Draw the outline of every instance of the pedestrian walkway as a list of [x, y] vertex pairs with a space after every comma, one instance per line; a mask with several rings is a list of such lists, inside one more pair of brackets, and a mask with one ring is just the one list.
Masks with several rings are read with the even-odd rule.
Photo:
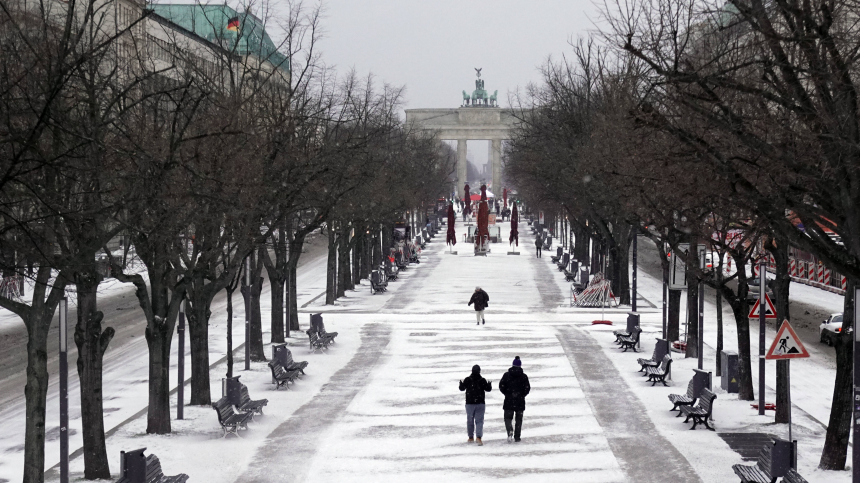
[[[322, 388], [319, 394], [273, 431], [237, 482], [301, 481], [308, 482], [370, 481], [493, 481], [512, 477], [519, 481], [610, 482], [659, 480], [643, 478], [649, 471], [662, 481], [699, 481], [683, 456], [654, 431], [651, 421], [630, 421], [622, 432], [623, 418], [608, 416], [607, 396], [599, 394], [596, 374], [583, 379], [579, 371], [587, 370], [584, 359], [570, 355], [573, 348], [596, 351], [590, 363], [609, 365], [588, 335], [575, 329], [560, 329], [560, 315], [552, 312], [566, 302], [547, 263], [526, 255], [506, 256], [505, 245], [495, 244], [489, 257], [472, 257], [469, 247], [457, 247], [460, 255], [447, 255], [441, 242], [429, 245], [420, 264], [398, 290], [364, 329], [358, 354]], [[520, 443], [507, 443], [498, 383], [515, 356], [520, 356], [531, 383]], [[482, 366], [482, 376], [492, 381], [493, 391], [487, 393], [483, 446], [467, 443], [463, 392], [458, 391], [458, 381], [468, 376], [474, 363]], [[490, 296], [485, 325], [475, 326], [472, 308], [466, 304], [475, 286], [481, 286]], [[633, 406], [628, 415], [634, 419], [644, 416], [636, 411], [637, 398], [619, 381], [614, 394]], [[657, 470], [642, 454], [649, 447], [660, 449], [664, 461]]]

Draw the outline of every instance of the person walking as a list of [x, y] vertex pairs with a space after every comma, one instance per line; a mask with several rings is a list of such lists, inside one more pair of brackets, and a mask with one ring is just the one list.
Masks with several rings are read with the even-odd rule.
[[[512, 363], [512, 367], [505, 373], [499, 383], [499, 390], [505, 397], [503, 408], [504, 412], [504, 418], [509, 444], [511, 441], [520, 442], [523, 415], [525, 408], [525, 397], [530, 393], [530, 386], [528, 377], [522, 370], [520, 357], [516, 356]], [[515, 417], [516, 426], [512, 428], [512, 421]]]
[[542, 240], [539, 234], [536, 238], [535, 244], [536, 248], [536, 257], [541, 259], [543, 241]]
[[480, 366], [476, 364], [472, 368], [471, 375], [459, 381], [459, 391], [465, 391], [467, 424], [468, 443], [474, 442], [473, 435], [477, 437], [477, 445], [482, 446], [483, 425], [485, 412], [485, 392], [492, 391], [491, 382], [483, 378], [480, 374]]
[[474, 308], [476, 312], [477, 325], [485, 324], [484, 315], [484, 311], [488, 304], [489, 298], [488, 294], [479, 287], [476, 287], [468, 303], [470, 306], [474, 304]]

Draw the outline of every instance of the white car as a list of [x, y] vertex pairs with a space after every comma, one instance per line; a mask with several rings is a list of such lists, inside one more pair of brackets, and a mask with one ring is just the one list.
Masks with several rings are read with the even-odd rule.
[[820, 342], [825, 343], [832, 346], [835, 338], [841, 333], [843, 321], [843, 313], [834, 313], [821, 323], [819, 331], [820, 333]]

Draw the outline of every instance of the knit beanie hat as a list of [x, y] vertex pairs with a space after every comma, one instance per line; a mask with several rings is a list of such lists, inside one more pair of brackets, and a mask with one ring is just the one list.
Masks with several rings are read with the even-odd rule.
[[521, 361], [519, 356], [515, 356], [515, 358], [513, 361], [512, 365], [515, 366], [520, 367], [521, 365]]
[[481, 369], [479, 365], [478, 366], [477, 364], [472, 367], [472, 374], [480, 374]]

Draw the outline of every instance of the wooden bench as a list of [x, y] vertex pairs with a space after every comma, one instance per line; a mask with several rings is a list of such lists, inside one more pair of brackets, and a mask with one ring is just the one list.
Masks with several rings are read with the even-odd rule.
[[160, 462], [155, 454], [144, 456], [145, 448], [135, 450], [129, 451], [121, 451], [120, 470], [120, 477], [116, 483], [183, 483], [187, 481], [189, 477], [185, 474], [181, 474], [174, 476], [167, 476], [163, 474]]
[[304, 373], [304, 369], [310, 364], [306, 361], [299, 361], [301, 362], [294, 361], [291, 351], [285, 348], [286, 354], [284, 363], [282, 364], [287, 371], [299, 371], [303, 375]]
[[644, 372], [647, 367], [653, 367], [659, 365], [661, 361], [660, 357], [658, 353], [658, 345], [655, 344], [654, 350], [650, 359], [640, 358], [637, 359], [637, 363], [641, 366], [639, 372]]
[[378, 292], [383, 292], [387, 291], [387, 281], [380, 271], [371, 271], [370, 278], [371, 293], [374, 294]]
[[666, 340], [660, 338], [656, 338], [655, 349], [650, 359], [638, 358], [637, 362], [640, 366], [639, 372], [644, 372], [647, 367], [656, 367], [661, 363], [664, 356], [669, 353], [668, 344]]
[[782, 480], [782, 483], [808, 483], [808, 481], [800, 475], [799, 475], [795, 469], [790, 468], [786, 473]]
[[276, 391], [282, 387], [289, 388], [288, 384], [291, 382], [295, 383], [295, 379], [299, 377], [300, 370], [287, 370], [277, 361], [270, 361], [268, 364], [271, 370], [273, 383], [276, 384]]
[[[732, 466], [733, 471], [740, 479], [742, 483], [774, 483], [779, 477], [783, 477], [783, 482], [788, 481], [800, 482], [805, 480], [791, 468], [793, 457], [793, 446], [790, 442], [779, 439], [765, 445], [761, 450], [754, 466], [737, 464]], [[789, 476], [790, 472], [794, 473]]]
[[657, 382], [661, 382], [664, 386], [668, 386], [665, 380], [667, 376], [671, 373], [671, 367], [672, 359], [670, 354], [665, 354], [662, 360], [660, 366], [651, 366], [646, 368], [646, 373], [649, 382], [652, 382], [652, 388]]
[[215, 403], [211, 405], [218, 415], [218, 421], [224, 432], [223, 438], [232, 433], [238, 437], [240, 437], [238, 433], [240, 429], [247, 429], [247, 422], [253, 418], [253, 413], [244, 413], [238, 412], [235, 408], [227, 399], [222, 397]]
[[268, 399], [254, 400], [250, 399], [248, 388], [242, 383], [240, 390], [240, 404], [235, 407], [242, 412], [254, 414], [263, 414], [262, 408], [266, 406], [268, 402]]
[[635, 352], [639, 352], [636, 350], [636, 346], [639, 342], [640, 336], [642, 331], [640, 327], [636, 326], [630, 335], [626, 336], [622, 336], [618, 338], [619, 342], [625, 353], [628, 349], [632, 349]]
[[707, 429], [714, 431], [714, 428], [710, 427], [708, 421], [712, 417], [713, 401], [718, 397], [710, 390], [705, 387], [694, 405], [680, 406], [680, 412], [686, 416], [685, 423], [693, 418], [693, 426], [689, 429], [694, 430], [698, 424], [703, 423]]
[[669, 410], [672, 411], [679, 410], [677, 417], [681, 415], [680, 406], [688, 406], [694, 404], [696, 398], [694, 396], [694, 379], [691, 379], [688, 385], [686, 393], [684, 395], [676, 394], [671, 394], [667, 397], [673, 404], [673, 408]]

